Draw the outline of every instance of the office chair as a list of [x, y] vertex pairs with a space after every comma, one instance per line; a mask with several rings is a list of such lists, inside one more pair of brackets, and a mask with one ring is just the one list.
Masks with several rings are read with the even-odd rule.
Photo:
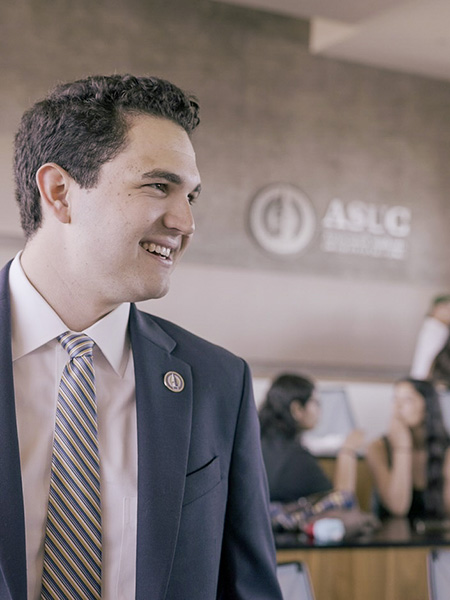
[[428, 553], [427, 560], [429, 598], [431, 600], [448, 600], [450, 597], [450, 550], [441, 550], [433, 549]]
[[302, 562], [290, 562], [288, 563], [282, 563], [277, 565], [277, 576], [282, 592], [283, 600], [315, 600], [312, 587], [308, 568], [306, 564]]

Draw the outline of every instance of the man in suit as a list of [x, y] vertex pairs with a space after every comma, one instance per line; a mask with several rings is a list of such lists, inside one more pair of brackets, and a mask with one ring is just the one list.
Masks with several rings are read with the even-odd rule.
[[[172, 271], [195, 232], [191, 206], [200, 193], [200, 180], [190, 136], [199, 122], [197, 101], [168, 82], [156, 78], [113, 75], [92, 77], [60, 86], [26, 112], [16, 137], [15, 154], [16, 193], [26, 240], [25, 248], [0, 274], [0, 600], [36, 600], [40, 598], [87, 598], [155, 600], [279, 600], [273, 543], [267, 511], [267, 491], [259, 444], [259, 433], [248, 366], [242, 360], [171, 323], [138, 311], [132, 303], [165, 295]], [[72, 421], [55, 424], [67, 408], [58, 406], [69, 352], [58, 339], [67, 332], [79, 334], [92, 345], [91, 360], [95, 432], [95, 460], [99, 460], [99, 529], [94, 591], [89, 588], [91, 558], [78, 554], [78, 541], [66, 541], [64, 528], [82, 528], [87, 515], [62, 516], [71, 503], [57, 489], [66, 465], [57, 428], [70, 430]], [[72, 373], [66, 387], [78, 384], [78, 391], [91, 385]], [[77, 462], [80, 450], [75, 448], [72, 462]], [[81, 538], [82, 552], [91, 552]]]

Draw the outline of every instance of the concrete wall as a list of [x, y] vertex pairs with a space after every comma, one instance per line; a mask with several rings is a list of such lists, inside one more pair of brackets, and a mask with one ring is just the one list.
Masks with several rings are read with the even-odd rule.
[[[307, 51], [308, 27], [306, 22], [202, 0], [76, 0], [20, 0], [0, 4], [0, 175], [2, 182], [0, 236], [0, 259], [4, 262], [21, 244], [10, 166], [12, 139], [21, 113], [56, 82], [99, 72], [130, 72], [163, 76], [198, 94], [202, 108], [202, 124], [194, 139], [205, 188], [196, 208], [197, 237], [174, 279], [172, 290], [165, 299], [144, 304], [145, 308], [177, 322], [247, 358], [258, 373], [271, 373], [285, 367], [303, 369], [322, 376], [390, 379], [408, 368], [418, 328], [432, 295], [450, 288], [447, 234], [450, 223], [448, 193], [450, 178], [447, 162], [450, 145], [450, 84], [311, 56]], [[256, 244], [248, 229], [250, 202], [260, 189], [275, 182], [290, 183], [304, 192], [315, 213], [316, 229], [306, 249], [289, 257], [269, 254]], [[401, 258], [326, 251], [324, 219], [332, 201], [337, 198], [346, 211], [355, 201], [380, 213], [391, 206], [402, 206], [412, 217]], [[336, 235], [358, 235], [347, 231]]]

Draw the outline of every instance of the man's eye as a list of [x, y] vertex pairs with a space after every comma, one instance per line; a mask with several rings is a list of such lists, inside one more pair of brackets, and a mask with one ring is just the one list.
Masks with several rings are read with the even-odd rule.
[[166, 192], [167, 188], [167, 184], [163, 183], [150, 183], [152, 184], [147, 184], [143, 185], [144, 188], [148, 187], [154, 189], [164, 192]]

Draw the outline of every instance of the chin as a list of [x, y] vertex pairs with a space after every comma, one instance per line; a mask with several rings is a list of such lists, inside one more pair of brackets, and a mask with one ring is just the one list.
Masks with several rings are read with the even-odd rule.
[[134, 301], [141, 301], [157, 299], [164, 297], [168, 292], [170, 287], [168, 281], [160, 286], [151, 288], [150, 290], [144, 290], [138, 300]]

